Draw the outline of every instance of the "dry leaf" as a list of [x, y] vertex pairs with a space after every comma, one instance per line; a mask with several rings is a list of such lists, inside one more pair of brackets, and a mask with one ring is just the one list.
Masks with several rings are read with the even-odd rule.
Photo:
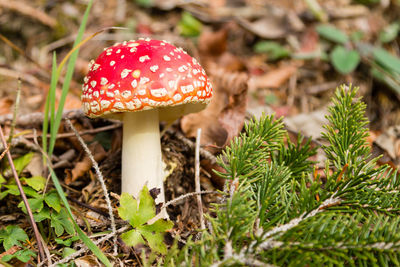
[[77, 267], [87, 267], [102, 266], [99, 262], [95, 256], [91, 255], [87, 255], [80, 258], [74, 260], [74, 264], [75, 263]]
[[11, 98], [7, 97], [2, 97], [4, 98], [0, 98], [0, 115], [6, 115], [4, 114], [12, 113], [11, 107], [13, 103], [13, 100]]
[[32, 176], [40, 176], [43, 174], [44, 168], [43, 163], [43, 159], [41, 153], [35, 153], [32, 159], [25, 168], [25, 170], [29, 172]]
[[[83, 159], [77, 163], [76, 163], [75, 167], [71, 170], [71, 175], [70, 179], [66, 179], [66, 183], [68, 184], [74, 181], [85, 174], [85, 173], [91, 169], [92, 165], [92, 163], [88, 155], [85, 155]], [[105, 158], [107, 154], [103, 147], [102, 147], [100, 143], [96, 142], [94, 142], [88, 146], [96, 162], [100, 161]]]
[[282, 86], [297, 70], [297, 66], [293, 65], [285, 65], [287, 66], [282, 66], [274, 70], [270, 71], [263, 75], [257, 76], [252, 76], [249, 82], [249, 89], [250, 91], [254, 91], [261, 88], [278, 88]]
[[204, 110], [198, 113], [188, 115], [182, 118], [181, 123], [181, 127], [186, 136], [195, 137], [198, 128], [202, 128], [202, 132], [201, 143], [210, 147], [214, 146], [213, 152], [219, 151], [222, 148], [235, 136], [240, 132], [243, 126], [247, 103], [247, 86], [248, 76], [244, 73], [227, 73], [222, 69], [217, 69], [210, 72], [214, 74], [212, 76], [214, 91], [214, 96], [209, 106]]
[[326, 108], [322, 110], [317, 110], [313, 112], [306, 114], [300, 114], [290, 117], [284, 118], [284, 121], [290, 130], [292, 130], [308, 137], [312, 137], [313, 139], [317, 139], [321, 137], [321, 132], [324, 131], [323, 125], [327, 124], [326, 116], [327, 114]]
[[315, 29], [313, 28], [308, 28], [301, 37], [301, 40], [300, 53], [308, 53], [317, 51], [317, 50], [319, 47], [319, 36]]
[[203, 30], [199, 38], [198, 42], [198, 46], [199, 50], [202, 55], [210, 55], [215, 56], [220, 55], [226, 51], [227, 47], [227, 35], [228, 33], [226, 28], [223, 28], [218, 31], [214, 32], [213, 32], [209, 30]]
[[400, 126], [399, 125], [391, 127], [383, 133], [378, 137], [376, 138], [375, 143], [380, 147], [386, 151], [393, 160], [397, 159], [400, 155]]
[[284, 16], [280, 17], [274, 16], [266, 16], [262, 18], [251, 22], [245, 19], [238, 19], [239, 24], [244, 28], [256, 35], [262, 38], [267, 39], [275, 39], [282, 38], [286, 35], [287, 31], [286, 27], [287, 23]]

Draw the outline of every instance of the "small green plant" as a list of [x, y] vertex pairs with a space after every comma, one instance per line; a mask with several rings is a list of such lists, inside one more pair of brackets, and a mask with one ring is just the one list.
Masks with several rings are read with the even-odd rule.
[[361, 57], [358, 51], [353, 49], [349, 49], [348, 46], [350, 39], [347, 34], [336, 28], [330, 25], [322, 24], [317, 27], [316, 29], [319, 35], [327, 40], [328, 40], [337, 44], [331, 52], [330, 55], [330, 60], [335, 70], [342, 74], [346, 74], [350, 73], [356, 69], [360, 62]]
[[[317, 26], [316, 30], [321, 37], [336, 44], [329, 54], [329, 59], [336, 71], [342, 74], [348, 74], [354, 71], [360, 63], [362, 61], [370, 66], [371, 73], [374, 78], [384, 83], [398, 93], [400, 93], [400, 61], [399, 57], [378, 46], [374, 46], [360, 41], [359, 33], [354, 33], [349, 37], [346, 33], [331, 25], [324, 24]], [[399, 23], [395, 22], [385, 29], [380, 35], [380, 41], [383, 43], [391, 42], [397, 37], [400, 29]]]
[[330, 55], [330, 59], [332, 63], [332, 64], [337, 71], [342, 74], [346, 74], [350, 73], [355, 70], [358, 65], [360, 61], [360, 55], [356, 50], [348, 49], [340, 45], [337, 45], [332, 51]]
[[153, 0], [135, 0], [136, 4], [143, 7], [147, 8], [152, 7], [154, 3], [153, 4]]
[[0, 244], [2, 244], [4, 251], [8, 251], [10, 249], [14, 246], [20, 247], [17, 251], [11, 254], [7, 254], [3, 256], [0, 260], [6, 262], [10, 261], [11, 259], [16, 258], [21, 261], [27, 263], [32, 257], [36, 257], [36, 253], [29, 249], [24, 247], [20, 242], [25, 242], [28, 240], [28, 236], [23, 229], [18, 226], [14, 225], [10, 225], [0, 230]]
[[173, 223], [164, 219], [159, 219], [149, 224], [148, 222], [156, 216], [156, 210], [155, 201], [150, 194], [148, 189], [145, 185], [139, 195], [139, 199], [137, 200], [127, 193], [122, 193], [120, 201], [120, 206], [118, 209], [118, 213], [121, 218], [129, 222], [133, 229], [120, 235], [122, 239], [128, 246], [135, 246], [139, 244], [146, 244], [155, 252], [165, 254], [167, 250], [164, 240], [164, 233], [173, 227]]
[[268, 58], [268, 60], [273, 61], [288, 57], [290, 56], [290, 51], [278, 43], [273, 41], [258, 41], [254, 46], [254, 50], [256, 53], [260, 53], [267, 54]]
[[389, 25], [382, 30], [379, 35], [379, 40], [383, 43], [387, 43], [391, 42], [395, 40], [399, 34], [400, 30], [400, 22], [398, 21], [399, 22], [395, 22]]
[[[72, 222], [68, 216], [64, 207], [62, 206], [60, 198], [56, 190], [50, 190], [45, 193], [46, 178], [39, 176], [36, 176], [28, 178], [24, 177], [20, 180], [24, 184], [23, 189], [28, 198], [28, 202], [36, 222], [44, 222], [45, 219], [53, 229], [56, 236], [62, 235], [65, 231], [71, 235], [75, 234], [75, 230]], [[0, 184], [0, 190], [3, 189], [0, 193], [0, 201], [9, 195], [19, 196], [20, 194], [16, 184], [14, 184], [14, 180], [10, 179], [10, 183]], [[15, 167], [18, 173], [21, 173], [31, 160], [33, 156], [33, 153], [28, 153], [14, 160]], [[22, 200], [18, 205], [24, 213], [28, 213]], [[42, 236], [49, 233], [42, 231]], [[47, 229], [47, 228], [40, 225], [42, 230]], [[5, 173], [9, 168], [7, 166]]]
[[194, 37], [198, 36], [201, 32], [203, 24], [190, 13], [186, 11], [182, 12], [182, 17], [178, 24], [178, 28], [180, 32], [181, 35], [188, 37]]
[[[148, 258], [166, 266], [394, 266], [400, 263], [400, 255], [398, 251], [400, 247], [400, 182], [397, 171], [393, 171], [389, 166], [377, 166], [377, 158], [371, 158], [370, 147], [367, 142], [368, 130], [366, 126], [368, 122], [364, 114], [366, 105], [356, 98], [357, 88], [343, 86], [336, 90], [333, 105], [329, 108], [328, 123], [323, 134], [326, 143], [322, 147], [326, 156], [325, 169], [322, 175], [316, 173], [317, 163], [308, 159], [315, 154], [315, 149], [300, 137], [294, 143], [288, 138], [281, 119], [275, 120], [273, 116], [264, 116], [257, 120], [251, 120], [245, 127], [245, 132], [233, 140], [218, 162], [226, 172], [218, 174], [228, 180], [221, 202], [215, 205], [207, 217], [209, 227], [196, 242], [190, 238], [180, 250], [176, 244], [169, 249], [166, 257], [157, 259], [153, 256]], [[144, 261], [147, 267], [150, 262]]]

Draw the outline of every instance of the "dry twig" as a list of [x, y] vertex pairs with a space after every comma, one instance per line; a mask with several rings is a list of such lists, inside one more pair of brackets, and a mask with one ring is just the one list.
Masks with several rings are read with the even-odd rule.
[[[44, 116], [43, 112], [34, 112], [36, 113], [25, 114], [27, 115], [22, 115], [17, 117], [16, 125], [21, 127], [25, 126], [29, 126], [41, 124], [43, 123]], [[80, 118], [84, 117], [84, 113], [83, 113], [82, 109], [72, 109], [64, 112], [62, 117], [71, 119]], [[2, 125], [6, 123], [9, 123], [13, 118], [13, 114], [6, 114], [8, 115], [4, 115], [0, 116], [0, 125]]]
[[[195, 189], [196, 193], [200, 192], [201, 191], [200, 184], [200, 145], [201, 133], [201, 129], [200, 127], [197, 131], [196, 145], [195, 154]], [[201, 196], [199, 193], [196, 198], [197, 198], [197, 202], [199, 213], [200, 227], [201, 231], [205, 229], [204, 217], [203, 216], [203, 208]]]
[[[104, 195], [107, 206], [108, 207], [109, 215], [111, 223], [111, 228], [113, 233], [116, 233], [116, 228], [115, 221], [112, 209], [111, 203], [106, 185], [102, 174], [98, 165], [89, 149], [86, 144], [81, 137], [78, 132], [73, 125], [71, 121], [67, 118], [66, 121], [68, 125], [73, 131], [75, 134], [81, 145], [84, 149], [92, 163], [93, 166], [96, 172], [96, 174], [101, 185]], [[114, 255], [118, 254], [117, 253], [117, 237], [115, 234], [114, 239]]]
[[[97, 128], [86, 130], [78, 132], [80, 136], [86, 135], [89, 134], [93, 134], [101, 132], [103, 132], [119, 128], [121, 128], [122, 124], [117, 122], [117, 123], [110, 125], [105, 126]], [[66, 132], [68, 133], [61, 133], [57, 134], [57, 139], [65, 138], [69, 138], [75, 136], [75, 133], [71, 132]], [[30, 139], [34, 138], [34, 135], [32, 134], [28, 134], [24, 136], [25, 138]], [[47, 137], [50, 137], [50, 134], [48, 134]]]
[[51, 17], [45, 13], [31, 6], [24, 2], [24, 3], [18, 1], [0, 0], [0, 7], [1, 7], [15, 11], [39, 21], [44, 24], [52, 28], [56, 27], [57, 21], [57, 20]]

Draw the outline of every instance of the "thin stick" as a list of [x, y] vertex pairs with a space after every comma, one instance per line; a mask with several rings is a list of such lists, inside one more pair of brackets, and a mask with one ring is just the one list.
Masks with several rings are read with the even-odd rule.
[[[111, 228], [113, 233], [116, 233], [116, 227], [113, 213], [111, 203], [106, 185], [105, 184], [103, 176], [98, 165], [89, 149], [86, 144], [81, 137], [78, 132], [73, 125], [71, 121], [67, 118], [66, 117], [66, 121], [69, 127], [72, 129], [80, 143], [89, 157], [96, 172], [97, 177], [100, 182], [103, 192], [107, 205], [111, 223]], [[117, 236], [114, 236], [114, 255], [117, 255]]]
[[[121, 128], [122, 124], [120, 123], [116, 123], [114, 124], [113, 124], [97, 128], [81, 131], [78, 132], [80, 136], [86, 135], [89, 134], [93, 134], [101, 132], [103, 132], [119, 128]], [[57, 134], [57, 139], [68, 138], [75, 136], [75, 133], [71, 132], [66, 132], [68, 133], [61, 133]], [[26, 134], [24, 137], [28, 139], [30, 139], [34, 138], [34, 135], [32, 134]], [[50, 137], [50, 134], [47, 134], [47, 137]], [[41, 137], [40, 135], [39, 138]]]
[[182, 195], [174, 199], [169, 201], [162, 206], [163, 209], [180, 201], [185, 198], [192, 196], [206, 194], [218, 194], [221, 192], [215, 191], [202, 191], [198, 192], [193, 192]]
[[275, 234], [280, 233], [284, 233], [298, 225], [303, 221], [309, 218], [314, 216], [323, 211], [328, 207], [338, 205], [342, 200], [337, 197], [333, 197], [336, 193], [333, 195], [328, 199], [327, 199], [316, 208], [306, 215], [306, 213], [303, 213], [300, 217], [292, 219], [292, 220], [287, 223], [283, 225], [277, 226], [273, 228], [264, 234], [263, 237], [266, 239], [262, 243], [258, 245], [257, 249], [267, 249], [271, 247], [271, 242], [273, 242], [274, 236]]
[[[24, 115], [22, 115], [18, 116], [17, 121], [17, 125], [22, 127], [27, 126], [44, 123], [43, 122], [44, 116], [44, 112], [33, 112], [35, 113], [31, 113]], [[63, 112], [63, 118], [67, 118], [71, 119], [84, 117], [84, 114], [82, 109], [71, 109], [73, 110], [68, 110]], [[1, 115], [0, 118], [0, 124], [4, 124], [12, 120], [13, 115], [11, 114], [7, 114], [5, 115]]]
[[[39, 254], [38, 263], [41, 259], [45, 259], [45, 253], [44, 255], [43, 245], [40, 238], [40, 234], [38, 230], [37, 226], [34, 220], [32, 212], [28, 203], [27, 198], [23, 189], [16, 170], [13, 161], [10, 151], [8, 150], [6, 154], [15, 180], [25, 206], [28, 214], [29, 220], [34, 232], [35, 238], [37, 242], [38, 246]], [[2, 127], [0, 125], [0, 136], [3, 147], [7, 148], [7, 143], [4, 135]]]
[[[196, 143], [195, 156], [195, 189], [196, 193], [201, 191], [200, 184], [200, 148], [201, 132], [201, 128], [198, 128], [197, 133]], [[199, 213], [200, 227], [201, 231], [205, 229], [205, 226], [203, 214], [203, 208], [201, 196], [200, 194], [196, 196]]]
[[10, 143], [2, 153], [0, 156], [0, 161], [1, 161], [9, 150], [10, 150], [11, 145]]
[[13, 113], [13, 119], [11, 125], [10, 133], [9, 136], [8, 143], [11, 144], [16, 124], [16, 122], [19, 106], [20, 102], [21, 88], [22, 82], [20, 78], [18, 78], [18, 83], [15, 102]]

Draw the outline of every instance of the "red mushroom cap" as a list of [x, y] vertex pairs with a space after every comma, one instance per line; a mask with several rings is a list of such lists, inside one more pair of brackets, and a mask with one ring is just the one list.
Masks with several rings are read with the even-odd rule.
[[[175, 106], [180, 113], [176, 117], [186, 113], [199, 111], [207, 105], [212, 96], [212, 87], [204, 70], [197, 61], [186, 53], [182, 48], [178, 48], [165, 41], [141, 39], [136, 41], [132, 40], [121, 43], [117, 43], [113, 46], [105, 49], [95, 61], [91, 60], [89, 73], [84, 79], [82, 98], [84, 112], [87, 116], [96, 117], [111, 113], [132, 112], [160, 107]], [[183, 104], [189, 105], [189, 108], [181, 108]], [[164, 119], [162, 111], [160, 119]]]

